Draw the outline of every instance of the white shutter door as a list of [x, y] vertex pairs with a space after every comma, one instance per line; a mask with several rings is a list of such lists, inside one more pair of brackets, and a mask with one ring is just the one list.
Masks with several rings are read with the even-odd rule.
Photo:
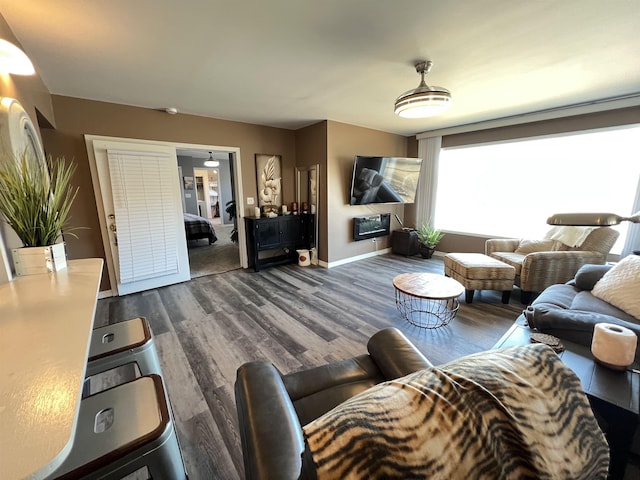
[[120, 269], [119, 283], [125, 284], [178, 273], [178, 242], [175, 226], [176, 209], [178, 208], [172, 194], [175, 185], [175, 165], [170, 156], [157, 152], [147, 152], [114, 150], [108, 149], [107, 152], [117, 228], [118, 250]]

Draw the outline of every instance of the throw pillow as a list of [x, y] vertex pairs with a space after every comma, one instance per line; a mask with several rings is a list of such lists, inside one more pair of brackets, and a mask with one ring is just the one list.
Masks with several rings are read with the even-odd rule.
[[636, 318], [640, 319], [640, 256], [636, 255], [629, 255], [612, 267], [595, 285], [592, 291], [593, 295], [613, 305]]
[[606, 478], [608, 462], [608, 445], [599, 428], [576, 376], [548, 346], [539, 344], [479, 353], [377, 385], [353, 397], [304, 427], [304, 435], [319, 479], [422, 478], [450, 480], [488, 478], [518, 479], [523, 478]]
[[607, 272], [611, 269], [611, 265], [586, 264], [579, 268], [575, 276], [575, 286], [581, 290], [592, 290], [595, 285], [603, 276]]
[[554, 240], [521, 240], [515, 252], [521, 254], [525, 255], [531, 253], [541, 251], [551, 251], [554, 244]]

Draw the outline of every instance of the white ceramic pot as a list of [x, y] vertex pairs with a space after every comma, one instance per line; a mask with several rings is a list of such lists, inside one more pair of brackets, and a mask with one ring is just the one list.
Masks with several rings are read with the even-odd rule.
[[61, 242], [45, 247], [25, 247], [12, 249], [12, 256], [17, 276], [40, 274], [62, 270], [67, 267], [65, 244]]

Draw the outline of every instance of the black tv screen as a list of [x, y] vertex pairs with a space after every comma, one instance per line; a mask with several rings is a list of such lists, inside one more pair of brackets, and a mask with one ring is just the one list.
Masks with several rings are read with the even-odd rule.
[[418, 158], [372, 156], [359, 156], [355, 157], [353, 170], [350, 197], [350, 205], [361, 205], [379, 203], [414, 203], [415, 199], [422, 159]]

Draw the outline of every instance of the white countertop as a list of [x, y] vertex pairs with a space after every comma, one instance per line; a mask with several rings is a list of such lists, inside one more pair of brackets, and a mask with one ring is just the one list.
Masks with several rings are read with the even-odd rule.
[[0, 285], [0, 478], [8, 480], [27, 478], [43, 478], [61, 464], [71, 447], [79, 406], [103, 263], [102, 259], [69, 260], [67, 268], [55, 273], [19, 277], [8, 283]]

